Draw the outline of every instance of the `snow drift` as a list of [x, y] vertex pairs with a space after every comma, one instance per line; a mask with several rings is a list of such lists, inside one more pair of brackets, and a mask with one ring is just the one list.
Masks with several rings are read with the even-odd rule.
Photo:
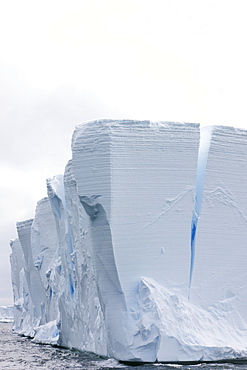
[[66, 166], [64, 175], [55, 176], [47, 180], [47, 197], [38, 202], [34, 219], [17, 222], [18, 239], [11, 242], [12, 251], [11, 259], [14, 300], [14, 331], [33, 337], [36, 342], [55, 344], [92, 352], [124, 361], [149, 362], [210, 361], [247, 357], [247, 310], [246, 277], [247, 251], [247, 131], [217, 126], [200, 130], [198, 124], [140, 121], [124, 121], [102, 120], [82, 124], [76, 127], [72, 139], [72, 158]]

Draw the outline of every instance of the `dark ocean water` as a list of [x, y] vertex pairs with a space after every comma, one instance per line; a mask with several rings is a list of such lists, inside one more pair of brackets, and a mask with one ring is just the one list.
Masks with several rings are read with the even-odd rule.
[[19, 369], [17, 370], [42, 369], [56, 370], [65, 369], [89, 369], [93, 370], [106, 369], [147, 370], [171, 370], [175, 369], [184, 370], [241, 370], [247, 369], [247, 363], [235, 364], [231, 364], [227, 363], [223, 364], [206, 364], [190, 365], [158, 364], [134, 366], [124, 365], [113, 359], [104, 359], [94, 355], [77, 351], [54, 347], [47, 345], [41, 345], [32, 343], [30, 339], [13, 334], [11, 330], [12, 324], [10, 323], [0, 323], [0, 369]]

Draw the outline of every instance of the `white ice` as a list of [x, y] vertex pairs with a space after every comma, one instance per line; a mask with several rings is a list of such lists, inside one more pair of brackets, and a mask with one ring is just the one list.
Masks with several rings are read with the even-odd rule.
[[14, 299], [14, 330], [21, 334], [32, 336], [36, 342], [55, 344], [92, 352], [124, 361], [149, 362], [209, 361], [247, 357], [246, 273], [247, 215], [247, 131], [215, 126], [201, 130], [198, 124], [140, 121], [101, 120], [77, 125], [72, 138], [72, 158], [66, 166], [64, 175], [55, 176], [47, 180], [47, 197], [38, 202], [34, 219], [17, 222], [18, 239], [11, 242], [12, 251], [11, 258]]
[[0, 306], [0, 322], [12, 322], [14, 320], [13, 307], [14, 306]]

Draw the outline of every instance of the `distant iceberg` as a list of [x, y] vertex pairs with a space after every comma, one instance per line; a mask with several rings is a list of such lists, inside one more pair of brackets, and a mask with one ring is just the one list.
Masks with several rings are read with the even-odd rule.
[[14, 332], [33, 337], [35, 342], [55, 344], [90, 352], [124, 361], [139, 362], [173, 362], [212, 361], [247, 357], [247, 135], [247, 131], [228, 127], [216, 126], [200, 129], [200, 124], [120, 120], [97, 120], [76, 126], [72, 139], [72, 157], [63, 173], [47, 180], [47, 197], [38, 202], [34, 219], [17, 222], [18, 239], [11, 241], [12, 282], [14, 295]]
[[0, 306], [0, 322], [13, 322], [14, 320], [13, 306]]

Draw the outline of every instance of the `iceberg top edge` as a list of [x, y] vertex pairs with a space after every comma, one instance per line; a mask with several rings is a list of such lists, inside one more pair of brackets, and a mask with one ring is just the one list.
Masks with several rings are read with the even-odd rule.
[[126, 119], [98, 119], [94, 120], [91, 120], [80, 123], [81, 124], [76, 125], [75, 130], [82, 128], [85, 126], [90, 125], [110, 126], [121, 125], [134, 125], [143, 124], [153, 126], [185, 126], [198, 127], [201, 125], [198, 123], [181, 122], [161, 121], [142, 120]]
[[232, 126], [216, 125], [208, 125], [210, 126], [205, 126], [202, 128], [203, 130], [208, 128], [212, 130], [212, 132], [217, 133], [227, 132], [235, 134], [247, 134], [247, 130], [242, 128], [237, 128]]
[[49, 198], [47, 197], [43, 197], [42, 199], [38, 200], [37, 205], [41, 205], [45, 203], [49, 202]]
[[73, 152], [74, 143], [75, 144], [78, 138], [84, 131], [88, 130], [92, 134], [94, 134], [94, 130], [101, 134], [107, 134], [111, 133], [111, 129], [119, 129], [124, 131], [124, 129], [148, 129], [167, 129], [168, 132], [173, 131], [184, 131], [199, 130], [201, 124], [197, 123], [177, 122], [161, 121], [139, 120], [132, 120], [128, 119], [124, 120], [103, 119], [101, 120], [97, 120], [87, 121], [76, 126], [72, 136], [71, 147]]
[[48, 198], [49, 196], [53, 196], [56, 194], [61, 198], [59, 199], [63, 199], [63, 191], [64, 193], [63, 186], [63, 180], [64, 176], [61, 174], [59, 174], [52, 177], [46, 179], [47, 188]]
[[31, 226], [33, 222], [34, 218], [30, 218], [30, 219], [19, 221], [17, 221], [16, 225], [18, 230], [22, 228], [25, 228]]
[[12, 248], [14, 244], [14, 243], [19, 241], [19, 238], [14, 238], [16, 239], [11, 239], [9, 243], [10, 247]]

